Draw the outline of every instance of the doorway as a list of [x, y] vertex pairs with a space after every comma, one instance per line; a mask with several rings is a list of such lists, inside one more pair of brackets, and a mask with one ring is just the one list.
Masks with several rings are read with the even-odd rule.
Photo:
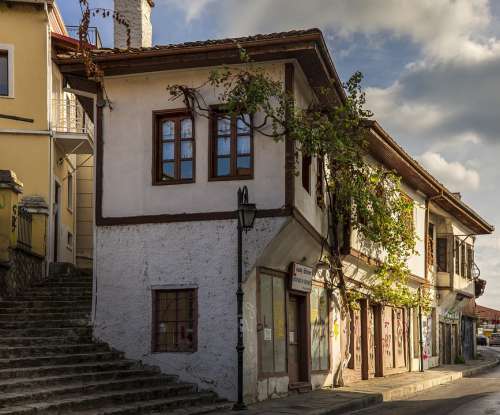
[[306, 296], [290, 295], [288, 303], [288, 365], [289, 383], [291, 387], [302, 385], [309, 382], [307, 366], [307, 344], [308, 338], [306, 329], [307, 325], [307, 311]]
[[57, 262], [58, 260], [59, 239], [60, 223], [60, 216], [61, 190], [61, 186], [56, 180], [54, 183], [54, 206], [53, 211], [54, 227], [53, 250], [53, 262]]

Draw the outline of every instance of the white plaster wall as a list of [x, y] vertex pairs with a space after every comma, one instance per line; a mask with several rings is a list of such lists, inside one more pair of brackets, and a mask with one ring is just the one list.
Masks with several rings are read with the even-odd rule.
[[[125, 19], [129, 25], [130, 31], [130, 44], [131, 48], [150, 47], [152, 44], [152, 38], [151, 9], [148, 0], [114, 0], [114, 10], [119, 12], [121, 18]], [[114, 21], [114, 46], [123, 49], [127, 49], [127, 27]]]
[[[310, 192], [307, 192], [302, 185], [302, 155], [298, 147], [298, 155], [295, 166], [297, 173], [294, 180], [295, 192], [294, 202], [296, 207], [315, 229], [320, 233], [324, 234], [327, 230], [327, 222], [326, 209], [321, 209], [317, 204], [317, 191], [316, 187], [318, 171], [317, 161], [316, 157], [312, 157], [311, 163], [310, 180]], [[296, 64], [295, 68], [294, 87], [294, 97], [297, 108], [307, 109], [316, 99], [313, 92], [300, 68]]]
[[[139, 359], [148, 364], [158, 366], [163, 372], [179, 374], [183, 380], [197, 383], [202, 388], [215, 390], [220, 396], [230, 399], [236, 398], [236, 345], [237, 335], [236, 312], [237, 266], [236, 248], [236, 220], [220, 221], [182, 222], [167, 224], [154, 224], [97, 228], [96, 267], [96, 302], [94, 321], [96, 337], [110, 343], [114, 347], [125, 352], [128, 358]], [[198, 350], [194, 353], [151, 353], [152, 300], [152, 289], [166, 288], [196, 287], [198, 291]], [[250, 278], [245, 289], [245, 336], [248, 340], [245, 360], [249, 366], [255, 366], [257, 362], [256, 344], [252, 343], [252, 332], [256, 330], [255, 317], [255, 281]], [[249, 232], [260, 236], [248, 240], [244, 237], [244, 246], [250, 251], [261, 251], [279, 230], [286, 219], [282, 218], [257, 219], [255, 229]]]
[[[106, 79], [106, 90], [112, 102], [113, 110], [105, 109], [103, 120], [104, 153], [103, 158], [103, 217], [110, 217], [164, 214], [211, 212], [235, 210], [237, 206], [236, 193], [238, 187], [247, 184], [251, 201], [256, 203], [259, 209], [272, 209], [284, 207], [285, 162], [284, 141], [276, 142], [272, 139], [259, 134], [254, 135], [254, 180], [208, 181], [208, 156], [209, 152], [208, 119], [201, 116], [195, 116], [195, 130], [196, 160], [195, 183], [161, 186], [152, 186], [152, 111], [185, 108], [182, 100], [172, 101], [166, 89], [167, 85], [180, 84], [199, 86], [205, 82], [209, 74], [208, 68], [185, 71], [172, 71]], [[274, 79], [283, 80], [284, 63], [265, 65]], [[206, 87], [202, 91], [208, 105], [218, 103], [216, 90]]]

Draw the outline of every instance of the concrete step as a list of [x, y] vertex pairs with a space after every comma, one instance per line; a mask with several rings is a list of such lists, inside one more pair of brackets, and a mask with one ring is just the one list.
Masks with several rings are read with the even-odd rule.
[[84, 327], [89, 325], [89, 321], [87, 318], [79, 319], [71, 319], [67, 319], [59, 320], [38, 320], [32, 321], [28, 320], [14, 321], [0, 321], [0, 330], [3, 329], [7, 330], [14, 329], [42, 328], [55, 328], [78, 327]]
[[193, 407], [183, 408], [181, 409], [157, 412], [155, 411], [149, 415], [198, 415], [214, 413], [218, 414], [222, 412], [230, 411], [233, 407], [233, 403], [221, 400], [212, 404]]
[[177, 397], [162, 399], [151, 399], [151, 400], [114, 405], [86, 411], [78, 412], [78, 415], [126, 415], [149, 414], [153, 412], [164, 411], [165, 414], [172, 414], [174, 410], [181, 408], [187, 409], [199, 407], [205, 407], [209, 405], [213, 405], [217, 400], [216, 395], [210, 392], [203, 392], [198, 394], [182, 395]]
[[37, 356], [19, 357], [7, 359], [0, 359], [0, 369], [26, 368], [33, 367], [63, 365], [73, 365], [82, 363], [103, 362], [123, 359], [123, 354], [118, 352], [110, 351], [106, 351], [102, 352], [86, 353], [42, 356]]
[[83, 306], [78, 306], [69, 304], [70, 305], [66, 307], [62, 306], [46, 307], [35, 307], [19, 308], [9, 307], [5, 308], [0, 307], [0, 315], [15, 314], [13, 315], [30, 314], [37, 314], [37, 315], [49, 313], [63, 313], [63, 314], [75, 312], [83, 312], [87, 313], [91, 308], [91, 304], [86, 304]]
[[[161, 374], [157, 371], [147, 370], [140, 368], [136, 369], [129, 369], [102, 371], [83, 373], [73, 373], [66, 375], [59, 375], [42, 377], [24, 378], [16, 378], [0, 380], [0, 392], [12, 392], [28, 388], [39, 388], [49, 386], [53, 386], [79, 382], [109, 381], [139, 377], [148, 377]], [[167, 378], [168, 382], [178, 382], [178, 377], [174, 375], [161, 375], [162, 377]]]
[[116, 360], [100, 362], [93, 362], [72, 364], [32, 367], [20, 368], [12, 368], [0, 370], [0, 380], [27, 378], [37, 378], [51, 376], [71, 375], [95, 372], [103, 372], [125, 370], [139, 367], [135, 361], [123, 359], [121, 360]]
[[[6, 337], [0, 337], [0, 347], [11, 347], [34, 346], [44, 346], [66, 344], [77, 344], [81, 343], [86, 339], [63, 337], [21, 337]], [[91, 343], [90, 336], [89, 339], [87, 343]]]
[[173, 383], [169, 379], [156, 375], [122, 379], [88, 382], [80, 383], [80, 382], [41, 388], [30, 387], [26, 389], [14, 392], [4, 393], [0, 394], [0, 407], [12, 406], [22, 403], [23, 405], [35, 403], [52, 399], [57, 399], [78, 397], [95, 393], [112, 392], [121, 392], [125, 393], [129, 390], [146, 390], [160, 388], [168, 390], [168, 396], [192, 393], [194, 388], [193, 384], [183, 383]]
[[71, 413], [83, 415], [108, 415], [143, 414], [153, 410], [162, 410], [214, 403], [215, 395], [209, 392], [201, 393], [182, 394], [177, 396], [172, 395], [172, 390], [167, 386], [156, 388], [138, 389], [116, 392], [104, 392], [75, 397], [71, 399], [50, 400], [32, 404], [0, 409], [0, 415], [41, 415], [66, 414]]
[[65, 307], [80, 307], [91, 306], [91, 300], [80, 301], [66, 300], [34, 300], [6, 300], [0, 301], [0, 309], [5, 308], [26, 308]]
[[108, 345], [104, 343], [94, 343], [86, 344], [78, 343], [76, 344], [66, 344], [46, 345], [24, 346], [12, 346], [4, 347], [0, 346], [0, 359], [6, 359], [22, 357], [43, 356], [47, 356], [69, 354], [76, 354], [100, 352], [111, 351]]
[[87, 310], [78, 312], [75, 312], [70, 309], [66, 312], [56, 312], [48, 313], [44, 312], [36, 313], [10, 313], [0, 314], [0, 322], [7, 321], [39, 321], [54, 320], [75, 319], [89, 319], [89, 313]]
[[0, 329], [0, 337], [6, 336], [7, 337], [64, 337], [84, 339], [85, 338], [90, 338], [92, 334], [92, 327], [76, 326], [78, 327], [50, 328], [35, 328], [13, 329]]

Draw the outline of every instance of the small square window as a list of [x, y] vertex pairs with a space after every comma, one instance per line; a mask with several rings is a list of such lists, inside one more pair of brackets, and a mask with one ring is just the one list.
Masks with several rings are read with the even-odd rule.
[[0, 96], [9, 96], [9, 55], [8, 51], [4, 50], [0, 50]]
[[153, 311], [154, 315], [153, 334], [153, 352], [194, 352], [197, 348], [197, 293], [195, 289], [180, 289], [178, 290], [157, 290], [153, 292]]
[[67, 245], [68, 249], [73, 250], [73, 246], [74, 240], [73, 234], [70, 232], [68, 232], [67, 235]]

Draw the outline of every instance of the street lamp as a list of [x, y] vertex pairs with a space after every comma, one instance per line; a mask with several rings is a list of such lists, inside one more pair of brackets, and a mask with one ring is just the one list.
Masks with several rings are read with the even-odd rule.
[[242, 255], [242, 237], [243, 231], [248, 232], [253, 226], [257, 211], [256, 205], [248, 202], [248, 190], [245, 185], [243, 188], [239, 188], [237, 193], [238, 209], [238, 223], [237, 227], [238, 237], [238, 276], [237, 303], [238, 335], [237, 347], [238, 367], [238, 393], [237, 402], [233, 405], [233, 410], [245, 410], [247, 408], [243, 400], [243, 354], [244, 350], [243, 335], [243, 297], [244, 295], [242, 287], [243, 266]]

